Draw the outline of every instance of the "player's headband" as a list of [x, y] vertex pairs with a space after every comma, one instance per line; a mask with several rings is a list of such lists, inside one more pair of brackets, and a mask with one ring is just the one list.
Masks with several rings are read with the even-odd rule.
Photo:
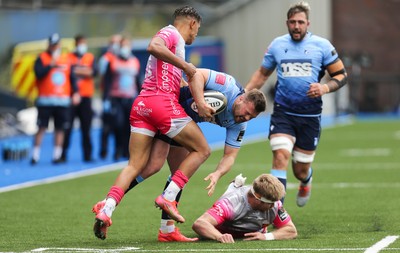
[[253, 187], [251, 187], [251, 191], [254, 197], [262, 202], [272, 204], [276, 203], [275, 202], [275, 201], [270, 200], [264, 197], [257, 195], [259, 194], [255, 192]]

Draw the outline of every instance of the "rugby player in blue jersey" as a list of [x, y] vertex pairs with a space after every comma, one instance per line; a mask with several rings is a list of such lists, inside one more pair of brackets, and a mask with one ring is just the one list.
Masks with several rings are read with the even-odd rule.
[[[316, 149], [320, 139], [321, 128], [322, 96], [328, 93], [334, 92], [344, 86], [347, 82], [347, 76], [345, 68], [334, 47], [328, 40], [315, 35], [307, 30], [310, 24], [309, 17], [310, 8], [307, 2], [300, 2], [291, 6], [288, 11], [286, 24], [288, 29], [288, 34], [275, 38], [269, 46], [264, 56], [261, 67], [255, 71], [245, 89], [248, 91], [261, 88], [272, 73], [277, 69], [277, 81], [275, 87], [274, 109], [271, 117], [269, 137], [273, 155], [271, 174], [277, 177], [286, 187], [287, 173], [290, 158], [292, 157], [292, 167], [295, 177], [301, 182], [297, 196], [297, 205], [301, 207], [307, 203], [311, 194], [312, 170], [311, 165], [314, 159]], [[326, 70], [331, 78], [325, 83], [320, 82], [324, 75]]]
[[[247, 121], [258, 116], [262, 112], [266, 110], [266, 99], [263, 93], [256, 89], [245, 93], [244, 88], [240, 85], [235, 78], [228, 74], [207, 69], [197, 69], [196, 73], [190, 80], [192, 87], [197, 87], [207, 90], [215, 90], [220, 92], [227, 98], [227, 105], [226, 109], [218, 114], [214, 115], [212, 120], [207, 122], [216, 124], [226, 129], [226, 135], [224, 153], [215, 171], [209, 174], [204, 180], [210, 182], [207, 188], [209, 197], [214, 191], [218, 180], [230, 170], [234, 163], [240, 148], [245, 131], [247, 127]], [[162, 168], [166, 158], [170, 168], [171, 176], [178, 168], [181, 163], [190, 152], [180, 145], [164, 135], [156, 135], [152, 147], [151, 155], [145, 168], [142, 172], [131, 184], [127, 192], [145, 179], [156, 173]], [[188, 242], [197, 240], [197, 238], [188, 238], [180, 233], [174, 222], [166, 212], [162, 211], [162, 218], [158, 238], [160, 242], [175, 241]], [[185, 110], [188, 115], [196, 122], [206, 122], [192, 109], [191, 104], [193, 100], [192, 95], [188, 86], [182, 86], [180, 94], [179, 102]], [[92, 212], [97, 213], [104, 205], [104, 200], [94, 205]], [[176, 202], [180, 200], [181, 190], [176, 199]], [[171, 178], [169, 178], [165, 187], [166, 190]]]

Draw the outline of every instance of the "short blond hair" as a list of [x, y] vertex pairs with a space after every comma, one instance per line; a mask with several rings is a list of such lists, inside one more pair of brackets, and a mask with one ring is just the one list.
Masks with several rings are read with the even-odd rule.
[[311, 8], [310, 7], [309, 3], [305, 2], [306, 1], [302, 1], [297, 3], [296, 3], [290, 6], [290, 7], [287, 13], [287, 19], [289, 19], [294, 15], [298, 13], [304, 12], [306, 14], [307, 20], [309, 20], [309, 16]]
[[253, 181], [253, 187], [254, 191], [263, 197], [269, 200], [273, 201], [277, 201], [281, 199], [285, 196], [285, 190], [283, 185], [276, 177], [271, 175], [272, 174], [263, 174], [259, 176]]

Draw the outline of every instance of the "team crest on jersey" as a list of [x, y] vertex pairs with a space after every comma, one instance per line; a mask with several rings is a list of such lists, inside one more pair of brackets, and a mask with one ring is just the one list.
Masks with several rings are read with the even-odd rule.
[[283, 222], [284, 221], [289, 217], [287, 212], [286, 211], [282, 206], [278, 211], [278, 215], [279, 219]]
[[287, 60], [282, 60], [280, 65], [283, 77], [307, 77], [312, 76], [312, 63], [311, 59], [285, 59]]
[[222, 74], [217, 74], [215, 78], [215, 83], [219, 84], [224, 85], [226, 81], [226, 76]]

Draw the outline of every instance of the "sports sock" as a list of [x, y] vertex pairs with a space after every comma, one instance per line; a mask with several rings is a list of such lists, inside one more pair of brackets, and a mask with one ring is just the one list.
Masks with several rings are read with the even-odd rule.
[[171, 181], [167, 188], [165, 190], [163, 194], [165, 199], [169, 200], [167, 201], [172, 201], [176, 200], [176, 198], [180, 190], [184, 188], [185, 184], [188, 182], [188, 178], [179, 170], [178, 171], [177, 170], [173, 176], [172, 175]]
[[103, 209], [105, 213], [108, 217], [111, 217], [113, 212], [115, 209], [116, 205], [116, 201], [112, 197], [108, 197], [106, 201], [105, 205]]
[[[171, 220], [170, 216], [163, 210], [162, 211], [161, 220]], [[177, 207], [179, 202], [179, 201], [182, 194], [182, 191], [184, 190], [180, 190], [176, 197]], [[171, 176], [169, 176], [165, 185], [164, 190], [167, 188], [171, 181]]]
[[277, 177], [280, 182], [284, 185], [286, 191], [287, 177], [287, 172], [288, 171], [284, 170], [271, 169], [271, 174], [276, 177]]
[[136, 179], [133, 180], [128, 188], [125, 192], [125, 194], [127, 193], [133, 188], [140, 183], [146, 179], [142, 178], [139, 174], [136, 178]]
[[[271, 169], [271, 174], [276, 177], [277, 177], [280, 182], [284, 185], [285, 190], [286, 190], [287, 180], [287, 172], [288, 171], [284, 170]], [[284, 203], [284, 199], [285, 199], [284, 197], [282, 198], [281, 199], [282, 204]]]
[[305, 180], [301, 181], [301, 184], [304, 186], [308, 184], [309, 183], [313, 173], [313, 170], [310, 166], [308, 173], [308, 174]]
[[117, 206], [119, 204], [122, 199], [124, 195], [124, 191], [119, 187], [117, 186], [112, 186], [107, 196], [107, 200], [109, 198], [113, 198], [115, 201]]
[[40, 150], [41, 150], [39, 146], [35, 146], [33, 147], [32, 158], [36, 161], [38, 161], [40, 157]]
[[53, 159], [55, 160], [60, 158], [62, 153], [62, 147], [60, 146], [55, 146], [54, 148], [53, 155]]
[[167, 224], [170, 223], [171, 219], [163, 219], [162, 218], [161, 223], [160, 229], [162, 233], [169, 233], [174, 232], [175, 228], [175, 225], [173, 221], [172, 224]]

